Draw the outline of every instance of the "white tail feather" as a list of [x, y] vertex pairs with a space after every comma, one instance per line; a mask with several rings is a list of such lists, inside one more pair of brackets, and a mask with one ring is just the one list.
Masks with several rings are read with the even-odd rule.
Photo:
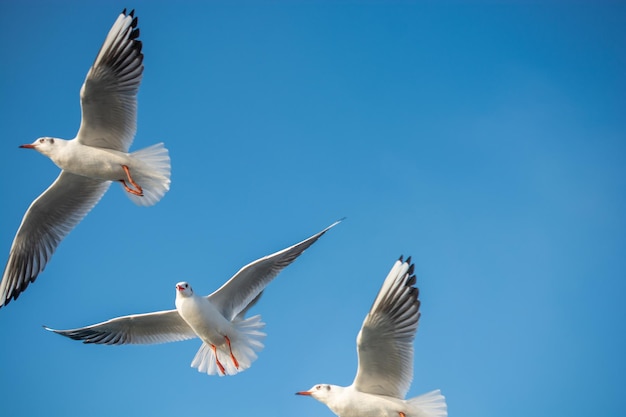
[[136, 204], [142, 206], [150, 206], [156, 204], [163, 197], [170, 187], [170, 183], [171, 167], [169, 154], [163, 143], [159, 143], [131, 153], [131, 156], [140, 161], [131, 173], [134, 181], [142, 187], [143, 191], [143, 196], [139, 196], [126, 192], [126, 195]]
[[410, 399], [406, 400], [408, 404], [419, 409], [420, 413], [420, 417], [447, 417], [447, 405], [444, 397], [439, 389], [437, 389]]
[[247, 319], [234, 321], [233, 324], [237, 330], [237, 334], [231, 337], [231, 346], [234, 357], [238, 360], [239, 368], [235, 366], [230, 356], [230, 352], [227, 345], [216, 346], [217, 358], [225, 369], [224, 375], [218, 368], [216, 358], [212, 348], [208, 344], [203, 343], [193, 360], [190, 366], [197, 368], [199, 372], [205, 372], [210, 375], [216, 374], [221, 376], [228, 375], [234, 375], [249, 368], [257, 358], [256, 352], [262, 350], [264, 346], [262, 342], [266, 335], [261, 330], [266, 325], [261, 320], [261, 315], [256, 315]]

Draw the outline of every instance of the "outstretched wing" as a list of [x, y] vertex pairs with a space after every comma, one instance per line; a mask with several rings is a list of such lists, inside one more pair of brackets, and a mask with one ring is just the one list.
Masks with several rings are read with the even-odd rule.
[[85, 327], [66, 330], [56, 330], [44, 326], [46, 330], [77, 340], [81, 340], [85, 343], [105, 344], [110, 345], [133, 344], [155, 344], [185, 340], [197, 337], [195, 333], [181, 317], [176, 310], [169, 310], [150, 313], [124, 316], [116, 318], [100, 323]]
[[26, 212], [12, 244], [9, 256], [0, 285], [0, 307], [8, 304], [12, 299], [16, 299], [33, 282], [44, 269], [59, 244], [65, 237], [87, 214], [97, 204], [108, 188], [111, 182], [96, 180], [62, 171], [53, 184], [32, 203]]
[[231, 320], [250, 304], [279, 273], [319, 239], [325, 233], [341, 221], [339, 220], [318, 233], [299, 243], [275, 253], [259, 259], [243, 267], [229, 280], [217, 290], [208, 296], [211, 301], [227, 319]]
[[119, 16], [110, 30], [94, 62], [87, 75], [80, 92], [82, 115], [81, 125], [77, 137], [80, 142], [87, 145], [127, 152], [135, 135], [137, 112], [137, 96], [143, 72], [143, 60], [142, 47], [137, 26], [137, 19], [132, 11], [127, 15], [125, 9]]
[[413, 287], [416, 281], [410, 258], [404, 263], [401, 256], [396, 262], [385, 280], [367, 316], [357, 337], [358, 370], [353, 384], [359, 391], [403, 399], [410, 386], [413, 374], [413, 343], [420, 315], [419, 309], [420, 305], [418, 288]]

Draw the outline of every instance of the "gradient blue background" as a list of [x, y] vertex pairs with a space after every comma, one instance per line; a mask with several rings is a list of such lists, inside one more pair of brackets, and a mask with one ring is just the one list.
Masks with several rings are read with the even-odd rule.
[[[0, 362], [0, 414], [8, 416], [332, 416], [323, 404], [293, 394], [320, 382], [350, 385], [356, 370], [355, 336], [388, 270], [400, 253], [414, 257], [422, 301], [422, 318], [415, 345], [415, 375], [409, 397], [440, 387], [447, 398], [451, 416], [617, 416], [626, 414], [626, 305], [626, 7], [624, 3], [578, 2], [273, 2], [31, 2], [0, 2], [0, 192], [2, 200], [0, 252], [5, 263], [12, 239], [28, 206], [58, 175], [58, 169], [43, 156], [17, 147], [41, 136], [74, 137], [80, 122], [79, 89], [103, 39], [122, 8], [136, 8], [145, 52], [145, 73], [139, 96], [138, 130], [132, 150], [164, 140], [173, 158], [172, 189], [158, 205], [147, 209], [132, 205], [117, 184], [61, 245], [42, 275], [19, 299], [0, 311], [2, 335]], [[209, 294], [248, 262], [302, 240], [343, 216], [348, 217], [273, 281], [253, 313], [261, 313], [267, 325], [266, 346], [252, 368], [234, 377], [210, 377], [188, 367], [200, 344], [199, 340], [151, 346], [89, 346], [43, 331], [41, 324], [63, 329], [87, 325], [121, 315], [174, 308], [174, 283], [187, 279], [199, 293]]]

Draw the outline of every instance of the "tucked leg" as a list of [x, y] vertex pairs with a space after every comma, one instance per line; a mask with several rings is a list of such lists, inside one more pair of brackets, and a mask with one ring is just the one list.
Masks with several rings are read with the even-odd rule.
[[130, 193], [134, 195], [141, 196], [143, 196], [143, 192], [139, 191], [129, 188], [124, 180], [119, 180], [119, 182], [121, 182], [124, 187], [125, 190]]
[[228, 345], [231, 357], [232, 360], [236, 368], [239, 369], [239, 364], [232, 351], [231, 343], [230, 340], [228, 336], [224, 336]]
[[126, 180], [120, 180], [120, 181], [123, 185], [126, 191], [132, 194], [140, 196], [143, 196], [143, 191], [142, 187], [137, 184], [133, 179], [130, 173], [129, 167], [125, 165], [121, 165], [125, 173], [130, 184], [134, 186], [135, 188], [136, 189], [129, 188], [125, 181]]
[[214, 353], [217, 365], [222, 374], [225, 375], [225, 369], [223, 365], [221, 363], [218, 358], [216, 347], [216, 346], [212, 344], [210, 345]]
[[406, 417], [406, 414], [403, 412], [399, 412], [399, 416], [402, 417]]

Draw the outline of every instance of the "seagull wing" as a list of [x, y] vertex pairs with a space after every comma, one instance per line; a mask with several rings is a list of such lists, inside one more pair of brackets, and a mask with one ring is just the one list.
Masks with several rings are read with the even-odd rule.
[[137, 111], [137, 95], [143, 72], [143, 58], [141, 41], [137, 40], [139, 33], [137, 26], [137, 19], [132, 11], [128, 16], [124, 10], [114, 23], [86, 77], [80, 92], [82, 115], [81, 125], [76, 138], [81, 144], [127, 152], [135, 135]]
[[410, 258], [404, 263], [401, 258], [394, 265], [384, 282], [367, 316], [357, 337], [358, 369], [353, 385], [362, 392], [399, 398], [403, 399], [410, 386], [413, 374], [413, 343], [420, 315], [419, 309], [420, 305], [418, 288], [413, 287], [416, 281]]
[[250, 304], [279, 273], [319, 239], [325, 233], [341, 221], [339, 220], [318, 233], [299, 243], [275, 253], [259, 259], [243, 267], [229, 280], [207, 298], [218, 308], [225, 318], [231, 320]]
[[43, 270], [57, 247], [62, 240], [87, 214], [97, 203], [108, 189], [110, 182], [96, 180], [62, 171], [53, 184], [32, 203], [26, 212], [12, 244], [9, 256], [0, 285], [0, 307], [8, 304], [12, 299], [16, 299], [37, 277]]
[[197, 337], [193, 330], [180, 316], [176, 310], [169, 310], [150, 313], [124, 316], [116, 318], [100, 323], [85, 327], [67, 330], [56, 330], [44, 326], [45, 329], [75, 340], [81, 340], [85, 343], [105, 344], [110, 345], [133, 344], [155, 344], [185, 340]]

